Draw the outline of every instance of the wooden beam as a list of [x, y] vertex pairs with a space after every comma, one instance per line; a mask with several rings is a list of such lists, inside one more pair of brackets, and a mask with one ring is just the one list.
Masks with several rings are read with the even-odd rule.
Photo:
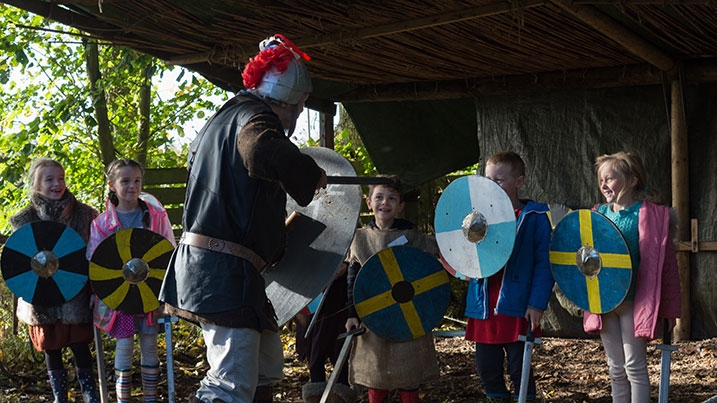
[[[683, 240], [690, 238], [689, 200], [689, 170], [688, 137], [687, 127], [685, 119], [682, 86], [678, 75], [672, 78], [670, 84], [671, 97], [670, 118], [671, 133], [672, 191], [672, 205], [677, 215], [678, 223], [678, 239]], [[677, 252], [677, 258], [680, 280], [681, 302], [681, 316], [675, 331], [675, 337], [679, 340], [689, 340], [691, 336], [690, 299], [691, 291], [690, 252]]]
[[[549, 0], [526, 0], [522, 2], [512, 2], [502, 1], [495, 4], [464, 9], [452, 12], [432, 15], [416, 19], [369, 27], [355, 30], [334, 32], [312, 37], [297, 38], [294, 42], [298, 47], [305, 49], [333, 45], [340, 42], [353, 41], [434, 27], [479, 18], [491, 16], [544, 5]], [[212, 52], [200, 52], [202, 53], [173, 56], [165, 60], [167, 64], [181, 64], [205, 62], [210, 63], [223, 63], [223, 60], [215, 60]]]
[[320, 111], [320, 146], [332, 149], [335, 147], [334, 138], [333, 115], [329, 115]]
[[[662, 84], [661, 71], [648, 64], [606, 68], [552, 72], [503, 77], [494, 79], [484, 78], [474, 78], [433, 82], [361, 86], [350, 92], [338, 95], [335, 100], [342, 103], [363, 102], [399, 101], [423, 99], [452, 99], [481, 96], [522, 94], [523, 93], [556, 91], [650, 85]], [[692, 62], [686, 62], [684, 80], [689, 83], [717, 82], [717, 58]]]
[[530, 8], [546, 4], [547, 0], [527, 0], [515, 2], [503, 1], [493, 4], [464, 9], [452, 12], [431, 15], [421, 18], [374, 26], [356, 30], [334, 32], [314, 37], [298, 38], [294, 42], [301, 48], [310, 48], [331, 45], [342, 42], [359, 40], [434, 27], [479, 18], [487, 17]]
[[551, 0], [552, 2], [582, 21], [589, 26], [618, 43], [634, 54], [663, 71], [672, 72], [676, 69], [676, 64], [674, 59], [647, 41], [632, 32], [622, 25], [592, 6], [575, 4], [568, 0]]
[[711, 0], [634, 0], [574, 0], [572, 4], [589, 5], [606, 5], [618, 7], [638, 6], [647, 5], [672, 6], [677, 5], [681, 6], [692, 5], [707, 5], [711, 4]]

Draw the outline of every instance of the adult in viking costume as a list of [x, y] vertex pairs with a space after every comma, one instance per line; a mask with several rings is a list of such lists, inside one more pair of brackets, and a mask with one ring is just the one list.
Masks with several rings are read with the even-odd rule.
[[[90, 308], [90, 289], [87, 285], [72, 299], [59, 305], [51, 306], [41, 306], [19, 298], [17, 309], [17, 317], [23, 322], [29, 325], [29, 335], [36, 350], [44, 352], [48, 374], [54, 397], [54, 403], [68, 403], [68, 375], [62, 359], [62, 349], [66, 347], [70, 348], [74, 356], [77, 376], [80, 383], [84, 402], [100, 403], [96, 387], [96, 379], [92, 368], [93, 360], [88, 344], [93, 340], [92, 315]], [[97, 210], [85, 204], [78, 202], [75, 197], [66, 187], [63, 166], [58, 162], [48, 158], [37, 158], [29, 168], [30, 204], [9, 219], [14, 231], [26, 224], [38, 221], [52, 221], [61, 223], [71, 228], [80, 235], [86, 243], [89, 239], [91, 223], [98, 214]]]
[[326, 174], [311, 157], [301, 153], [289, 138], [295, 129], [296, 121], [311, 90], [311, 80], [302, 59], [310, 59], [287, 39], [278, 34], [261, 42], [259, 54], [249, 61], [243, 73], [245, 91], [241, 91], [218, 111], [205, 126], [192, 144], [183, 219], [184, 232], [170, 262], [160, 294], [168, 313], [201, 325], [207, 349], [208, 370], [191, 402], [271, 402], [272, 385], [283, 377], [283, 353], [273, 308], [265, 293], [265, 282], [259, 270], [280, 260], [286, 245], [286, 193], [304, 207], [311, 202], [316, 190], [326, 186]]
[[[398, 388], [402, 403], [418, 403], [419, 385], [435, 379], [440, 376], [433, 337], [430, 332], [423, 336], [407, 341], [388, 340], [368, 329], [352, 346], [349, 364], [349, 376], [351, 383], [362, 385], [368, 388], [368, 399], [370, 403], [381, 403], [387, 401], [390, 391]], [[430, 254], [438, 256], [439, 252], [435, 239], [425, 234], [410, 221], [395, 217], [404, 209], [405, 203], [401, 182], [394, 176], [390, 176], [394, 181], [390, 185], [370, 185], [367, 200], [368, 209], [373, 212], [374, 218], [367, 226], [357, 229], [349, 251], [348, 260], [348, 301], [353, 303], [353, 290], [356, 278], [361, 268], [372, 255], [403, 239], [406, 245], [418, 248]], [[358, 315], [354, 306], [350, 304], [346, 326], [347, 331], [359, 326]]]

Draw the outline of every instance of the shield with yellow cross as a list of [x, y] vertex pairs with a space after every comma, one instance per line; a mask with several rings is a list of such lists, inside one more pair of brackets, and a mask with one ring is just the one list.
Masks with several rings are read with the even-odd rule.
[[95, 293], [109, 307], [128, 314], [137, 314], [151, 312], [159, 307], [158, 295], [170, 259], [174, 248], [171, 242], [161, 235], [149, 230], [137, 228], [130, 228], [115, 232], [100, 243], [92, 254], [89, 267], [89, 279]]
[[438, 260], [433, 256], [414, 247], [402, 245], [384, 249], [369, 258], [358, 273], [354, 286], [354, 304], [358, 315], [366, 326], [375, 333], [389, 340], [400, 341], [415, 339], [428, 333], [440, 322], [449, 304], [450, 294], [449, 277]]
[[550, 260], [554, 279], [566, 297], [580, 308], [595, 314], [606, 313], [614, 309], [624, 300], [630, 287], [632, 275], [632, 264], [628, 246], [618, 228], [608, 218], [592, 210], [580, 209], [567, 214], [558, 224], [553, 233], [550, 249]]

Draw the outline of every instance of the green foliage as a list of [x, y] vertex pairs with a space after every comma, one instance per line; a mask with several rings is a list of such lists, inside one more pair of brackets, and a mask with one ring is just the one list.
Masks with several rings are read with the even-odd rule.
[[[85, 61], [86, 56], [79, 32], [6, 5], [0, 5], [0, 14], [4, 27], [4, 34], [0, 39], [0, 234], [10, 234], [8, 219], [27, 203], [26, 172], [33, 160], [42, 156], [57, 159], [65, 168], [68, 187], [80, 200], [99, 208], [103, 207], [106, 188], [97, 135], [98, 128]], [[195, 119], [203, 119], [219, 104], [211, 98], [227, 98], [224, 92], [206, 80], [177, 67], [167, 66], [159, 60], [127, 49], [99, 44], [99, 62], [101, 77], [98, 87], [106, 97], [111, 136], [117, 157], [135, 157], [140, 145], [136, 142], [143, 118], [139, 110], [139, 89], [150, 79], [152, 84], [147, 167], [182, 167], [186, 159], [186, 146], [184, 124]], [[26, 325], [20, 323], [14, 335], [12, 327], [13, 320], [12, 295], [0, 281], [0, 373], [37, 372], [44, 383], [45, 367], [43, 357], [30, 344]], [[187, 344], [186, 348], [201, 346], [201, 332], [191, 324], [181, 322], [173, 328], [175, 339]], [[115, 342], [106, 336], [102, 343], [110, 360]], [[159, 80], [166, 84], [174, 78], [173, 89], [160, 93]]]
[[[0, 16], [6, 28], [0, 43], [0, 234], [9, 234], [8, 218], [27, 202], [25, 174], [33, 159], [42, 156], [57, 159], [65, 167], [68, 187], [80, 200], [102, 208], [106, 188], [98, 139], [98, 128], [85, 61], [86, 56], [80, 32], [6, 5], [1, 5]], [[227, 98], [223, 91], [204, 79], [129, 49], [99, 44], [99, 61], [101, 77], [97, 87], [106, 96], [111, 138], [117, 157], [135, 158], [141, 148], [138, 139], [140, 124], [144, 119], [139, 110], [139, 88], [150, 80], [152, 87], [152, 98], [150, 106], [147, 168], [183, 166], [186, 158], [185, 123], [203, 118], [218, 105], [212, 98]], [[160, 93], [159, 80], [166, 83], [176, 76], [173, 90]]]

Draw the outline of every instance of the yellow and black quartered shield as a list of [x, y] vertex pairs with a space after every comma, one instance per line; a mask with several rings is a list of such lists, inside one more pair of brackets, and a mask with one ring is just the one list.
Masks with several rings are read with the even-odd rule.
[[18, 297], [32, 304], [43, 306], [56, 306], [75, 298], [87, 283], [88, 275], [88, 264], [85, 256], [86, 244], [79, 234], [64, 224], [48, 221], [37, 221], [22, 226], [11, 235], [4, 246], [0, 262], [3, 277], [9, 289]]
[[619, 229], [607, 218], [601, 214], [590, 210], [580, 209], [567, 214], [557, 225], [553, 234], [550, 249], [550, 258], [553, 275], [557, 284], [568, 299], [584, 310], [597, 314], [606, 313], [616, 308], [624, 299], [630, 287], [632, 272], [632, 265], [628, 247]]
[[90, 282], [97, 296], [109, 307], [129, 314], [147, 313], [159, 307], [158, 296], [165, 273], [174, 248], [170, 241], [161, 235], [150, 230], [135, 228], [119, 230], [102, 241], [94, 251], [90, 260], [89, 271]]
[[431, 331], [441, 320], [448, 306], [450, 297], [450, 288], [448, 274], [436, 258], [414, 247], [404, 245], [387, 248], [375, 254], [367, 260], [359, 272], [354, 285], [354, 303], [357, 313], [365, 325], [376, 334], [390, 340], [400, 341], [415, 339]]
[[497, 272], [505, 265], [511, 254], [516, 234], [516, 218], [510, 199], [502, 188], [490, 179], [477, 175], [469, 175], [454, 180], [443, 192], [436, 205], [434, 221], [437, 242], [448, 271], [454, 276], [460, 279], [489, 277]]

